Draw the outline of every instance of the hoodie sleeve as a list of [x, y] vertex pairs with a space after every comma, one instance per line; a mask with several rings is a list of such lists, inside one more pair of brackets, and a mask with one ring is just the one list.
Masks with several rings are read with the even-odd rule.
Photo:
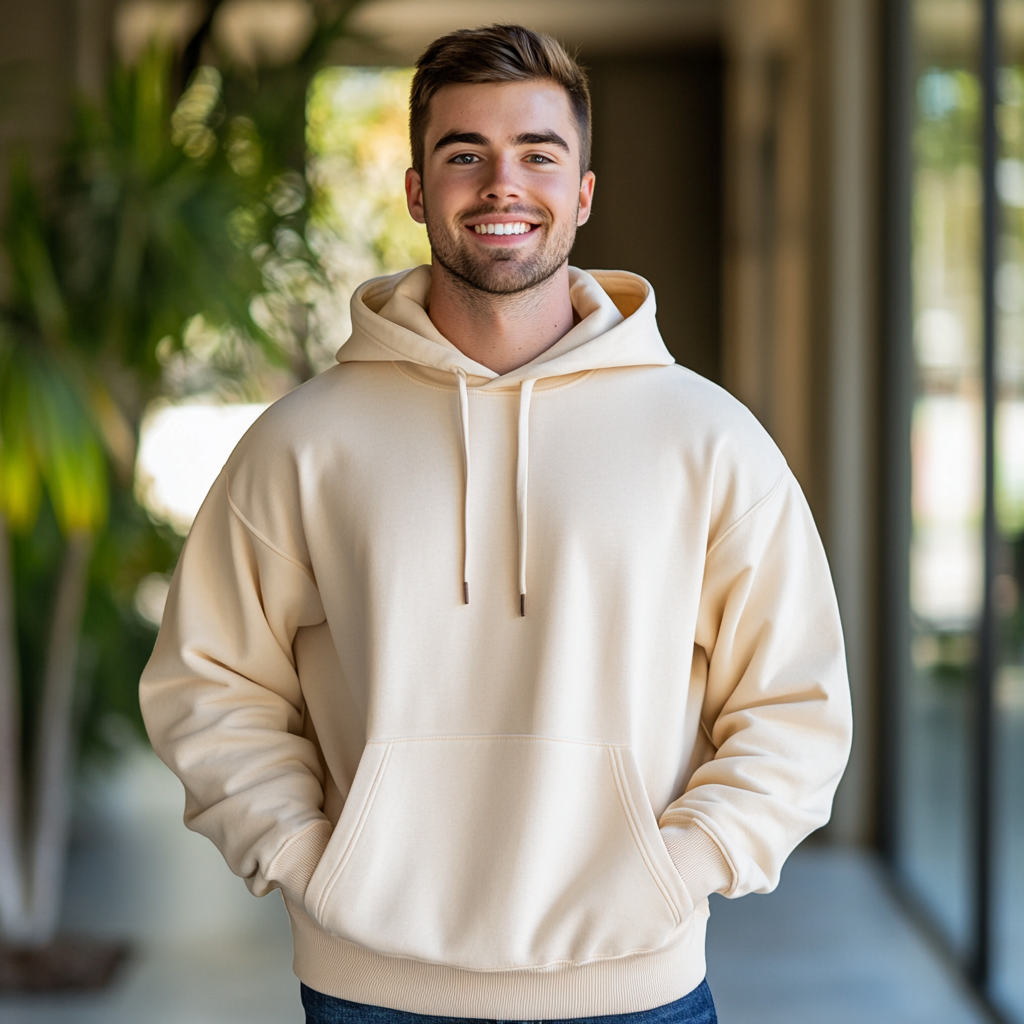
[[833, 796], [848, 757], [852, 729], [850, 699], [839, 613], [824, 552], [801, 490], [787, 468], [769, 493], [713, 542], [707, 557], [695, 640], [707, 658], [707, 683], [701, 720], [713, 743], [714, 757], [695, 771], [683, 796], [671, 804], [662, 818], [667, 845], [695, 901], [715, 890], [732, 897], [774, 889], [787, 856], [810, 832], [828, 822]]
[[159, 636], [140, 683], [140, 700], [146, 727], [156, 752], [185, 785], [185, 825], [215, 842], [232, 871], [244, 878], [252, 892], [260, 896], [277, 886], [298, 903], [332, 829], [322, 810], [324, 774], [314, 744], [302, 735], [304, 708], [292, 647], [297, 630], [324, 621], [324, 613], [311, 570], [250, 527], [232, 502], [226, 472], [218, 478], [195, 521], [175, 571]]

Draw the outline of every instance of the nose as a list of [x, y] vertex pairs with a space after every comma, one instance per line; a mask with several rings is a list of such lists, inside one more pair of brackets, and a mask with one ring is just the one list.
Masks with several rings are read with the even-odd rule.
[[481, 198], [491, 202], [502, 202], [518, 200], [521, 196], [521, 188], [516, 172], [518, 165], [514, 155], [498, 157], [490, 163], [490, 173], [482, 184], [480, 194]]

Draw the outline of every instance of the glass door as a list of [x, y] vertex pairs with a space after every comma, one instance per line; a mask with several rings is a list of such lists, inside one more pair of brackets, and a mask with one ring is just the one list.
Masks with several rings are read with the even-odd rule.
[[912, 3], [913, 75], [911, 279], [913, 318], [913, 367], [911, 421], [911, 528], [909, 557], [910, 671], [902, 686], [896, 851], [900, 873], [955, 948], [966, 955], [971, 937], [971, 798], [972, 684], [977, 665], [977, 635], [982, 607], [983, 547], [983, 401], [981, 345], [981, 265], [980, 85], [978, 75], [978, 5], [937, 5], [931, 0]]
[[899, 879], [957, 957], [981, 994], [1009, 1020], [1024, 1023], [1024, 453], [1024, 0], [903, 0], [892, 8], [893, 92], [893, 207], [910, 229], [891, 255], [896, 310], [908, 310], [911, 322], [894, 315], [892, 342], [902, 382], [890, 392], [892, 464], [906, 466], [888, 481], [910, 506], [909, 517], [893, 515], [888, 549], [907, 570], [890, 578], [891, 608], [902, 621], [887, 655], [897, 698], [888, 705], [898, 725], [892, 735], [893, 808], [888, 818], [889, 851]]

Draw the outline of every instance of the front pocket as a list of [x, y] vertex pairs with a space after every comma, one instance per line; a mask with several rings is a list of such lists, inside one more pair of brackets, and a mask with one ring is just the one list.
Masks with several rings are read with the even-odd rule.
[[306, 909], [324, 928], [374, 951], [475, 970], [504, 970], [615, 957], [662, 948], [682, 922], [683, 887], [665, 849], [630, 751], [624, 747], [523, 736], [483, 736], [404, 740], [368, 744], [338, 827], [306, 891]]

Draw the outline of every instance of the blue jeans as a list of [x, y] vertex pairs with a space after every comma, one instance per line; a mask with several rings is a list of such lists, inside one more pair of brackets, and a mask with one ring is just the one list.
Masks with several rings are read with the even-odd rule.
[[306, 1024], [717, 1024], [717, 1017], [710, 990], [705, 980], [690, 993], [673, 1002], [650, 1010], [631, 1013], [572, 1019], [565, 1021], [518, 1022], [510, 1021], [480, 1021], [470, 1018], [446, 1017], [413, 1013], [353, 1002], [323, 994], [304, 985], [301, 986], [301, 1000], [306, 1013]]

